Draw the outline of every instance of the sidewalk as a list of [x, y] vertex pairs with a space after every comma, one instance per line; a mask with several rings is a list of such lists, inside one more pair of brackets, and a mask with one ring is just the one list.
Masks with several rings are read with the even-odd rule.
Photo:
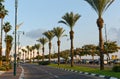
[[0, 79], [19, 79], [20, 76], [22, 71], [21, 67], [17, 67], [16, 72], [16, 76], [13, 75], [13, 69], [10, 70], [5, 72], [6, 73], [4, 73], [0, 75]]

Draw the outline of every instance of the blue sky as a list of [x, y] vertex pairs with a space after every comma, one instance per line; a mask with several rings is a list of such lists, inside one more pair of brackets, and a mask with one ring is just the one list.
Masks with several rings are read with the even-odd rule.
[[[75, 35], [74, 38], [74, 48], [80, 47], [86, 44], [98, 44], [98, 29], [96, 24], [96, 20], [98, 17], [95, 11], [90, 7], [88, 3], [87, 3], [83, 0], [18, 0], [18, 24], [22, 22], [24, 22], [22, 26], [19, 29], [19, 31], [24, 31], [25, 33], [25, 35], [21, 35], [20, 42], [21, 42], [21, 46], [31, 45], [35, 45], [33, 44], [37, 43], [36, 40], [41, 37], [43, 32], [49, 30], [53, 29], [55, 27], [60, 26], [64, 28], [66, 30], [65, 33], [69, 35], [69, 27], [66, 26], [62, 24], [58, 24], [58, 21], [62, 19], [61, 18], [66, 12], [70, 12], [79, 13], [81, 16], [79, 20], [77, 22], [74, 28]], [[105, 25], [106, 23], [108, 38], [110, 40], [117, 40], [119, 45], [120, 33], [120, 0], [115, 0], [113, 3], [107, 10], [104, 14], [103, 17]], [[4, 22], [9, 21], [13, 27], [11, 33], [14, 31], [14, 20], [15, 6], [14, 1], [16, 0], [5, 0], [5, 3], [4, 3], [7, 10], [9, 11], [8, 16], [6, 16]], [[61, 38], [61, 50], [69, 49], [70, 47], [70, 41], [66, 41], [69, 37], [70, 36]], [[57, 40], [55, 37], [53, 40], [53, 45], [56, 51], [57, 47], [56, 45]], [[48, 44], [46, 44], [46, 51], [48, 51]], [[104, 36], [104, 28], [103, 30], [103, 38]]]

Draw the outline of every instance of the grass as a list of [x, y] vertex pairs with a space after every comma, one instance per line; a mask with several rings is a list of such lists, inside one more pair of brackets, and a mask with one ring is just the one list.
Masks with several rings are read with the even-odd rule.
[[50, 64], [49, 66], [62, 68], [74, 70], [79, 71], [93, 73], [107, 76], [117, 77], [115, 78], [120, 78], [120, 72], [114, 72], [110, 69], [108, 68], [103, 69], [105, 70], [99, 70], [99, 68], [94, 68], [88, 67], [78, 66], [70, 67], [70, 65], [68, 65], [62, 64], [58, 66], [57, 64]]

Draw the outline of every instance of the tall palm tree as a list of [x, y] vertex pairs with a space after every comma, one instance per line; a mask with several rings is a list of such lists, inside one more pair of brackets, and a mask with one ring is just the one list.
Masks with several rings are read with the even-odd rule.
[[52, 45], [51, 41], [55, 35], [54, 34], [52, 31], [46, 31], [48, 32], [44, 32], [43, 35], [45, 35], [49, 42], [49, 62], [51, 62], [51, 51]]
[[37, 49], [37, 53], [38, 59], [37, 57], [39, 63], [39, 54], [40, 44], [35, 44], [35, 48]]
[[70, 51], [71, 53], [71, 67], [75, 66], [74, 65], [74, 59], [73, 58], [74, 54], [74, 50], [73, 46], [74, 48], [73, 44], [74, 34], [73, 28], [75, 25], [75, 24], [77, 21], [81, 16], [78, 14], [73, 14], [73, 12], [69, 13], [67, 13], [61, 18], [64, 20], [61, 20], [57, 23], [62, 23], [70, 27], [70, 32], [68, 33], [70, 33], [71, 47]]
[[66, 35], [64, 35], [65, 30], [61, 27], [55, 27], [57, 28], [53, 28], [53, 32], [57, 38], [58, 39], [57, 43], [58, 47], [58, 66], [60, 63], [60, 41], [61, 43], [60, 38]]
[[0, 3], [0, 12], [1, 24], [1, 38], [0, 36], [1, 40], [0, 38], [1, 43], [0, 44], [1, 44], [0, 47], [0, 66], [2, 66], [2, 30], [3, 24], [3, 20], [5, 16], [5, 14], [6, 16], [8, 11], [5, 9], [4, 5], [2, 5], [2, 2], [4, 2], [4, 0], [1, 0]]
[[3, 29], [5, 33], [5, 37], [9, 31], [10, 31], [12, 26], [11, 26], [9, 22], [7, 22], [3, 25]]
[[105, 51], [103, 51], [104, 47], [102, 34], [102, 30], [104, 22], [103, 18], [102, 17], [103, 12], [104, 14], [104, 10], [105, 12], [110, 5], [111, 5], [114, 0], [85, 0], [96, 12], [98, 15], [97, 23], [96, 21], [99, 31], [99, 45], [100, 59], [100, 70], [104, 70], [104, 56], [103, 52]]
[[42, 45], [43, 46], [42, 51], [43, 51], [42, 56], [42, 61], [44, 61], [44, 52], [45, 48], [44, 47], [47, 42], [48, 42], [47, 38], [43, 37], [41, 38], [40, 38], [36, 41], [39, 41]]
[[8, 65], [9, 63], [9, 57], [12, 46], [13, 37], [11, 35], [7, 35], [5, 39], [6, 45], [6, 59]]

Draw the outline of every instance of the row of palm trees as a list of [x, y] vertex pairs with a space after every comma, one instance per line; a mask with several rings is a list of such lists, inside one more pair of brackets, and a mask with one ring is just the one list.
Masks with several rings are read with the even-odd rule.
[[[104, 68], [104, 62], [103, 64], [104, 57], [103, 52], [104, 52], [103, 48], [104, 50], [102, 34], [102, 30], [104, 22], [103, 18], [102, 17], [103, 12], [107, 10], [107, 8], [111, 5], [114, 0], [84, 0], [89, 4], [90, 4], [91, 7], [95, 10], [98, 15], [98, 18], [96, 22], [98, 27], [99, 33], [99, 45], [100, 59], [100, 70], [103, 70]], [[58, 23], [62, 23], [70, 27], [70, 33], [69, 31], [70, 35], [71, 45], [70, 51], [71, 55], [71, 67], [75, 66], [74, 65], [74, 58], [73, 60], [74, 53], [73, 46], [74, 48], [73, 44], [74, 34], [73, 28], [75, 25], [75, 24], [77, 21], [81, 16], [78, 14], [73, 14], [73, 12], [69, 13], [66, 13]], [[53, 31], [55, 35], [58, 39], [57, 43], [58, 45], [58, 64], [59, 66], [59, 61], [60, 61], [59, 57], [60, 45], [60, 37], [61, 35], [59, 31], [58, 32], [59, 27], [56, 28], [55, 27]], [[43, 44], [43, 59], [44, 57], [44, 47], [45, 41]], [[41, 40], [46, 38], [40, 38], [39, 41], [42, 42], [40, 41], [44, 42]], [[50, 46], [51, 45], [50, 41], [52, 40], [50, 38], [49, 44]], [[65, 31], [63, 30], [61, 33], [62, 33]], [[49, 45], [49, 50], [51, 48]], [[49, 57], [50, 55], [50, 50], [49, 52]]]
[[[103, 14], [112, 3], [114, 0], [84, 0], [89, 4], [90, 4], [91, 7], [95, 10], [98, 15], [98, 18], [96, 22], [98, 27], [99, 33], [99, 44], [100, 60], [100, 70], [103, 70], [104, 69], [103, 58], [104, 58], [103, 51], [104, 47], [103, 45], [102, 30], [104, 22], [103, 18], [102, 17]], [[74, 53], [73, 46], [74, 48], [73, 43], [74, 33], [73, 28], [78, 19], [81, 17], [79, 14], [73, 14], [73, 12], [69, 13], [67, 13], [61, 18], [63, 19], [58, 22], [61, 23], [62, 23], [70, 27], [70, 34], [71, 46], [70, 50], [71, 56], [71, 67], [75, 66], [74, 65], [74, 58], [73, 60]], [[3, 20], [6, 14], [7, 14], [7, 9], [6, 11], [3, 4], [2, 6], [2, 2], [5, 0], [0, 0], [0, 12], [1, 24], [1, 28], [3, 24]], [[55, 37], [56, 36], [58, 39], [57, 43], [58, 45], [58, 60], [59, 62], [59, 58], [60, 44], [60, 39], [59, 34], [57, 37], [57, 33], [56, 35], [54, 30]], [[0, 48], [0, 65], [1, 63], [1, 59], [2, 53], [1, 49], [2, 51], [2, 46]], [[1, 31], [1, 37], [2, 35], [2, 29]], [[44, 43], [43, 45], [43, 51], [44, 49]], [[54, 29], [58, 29], [59, 27], [58, 28], [54, 28]], [[64, 32], [64, 31], [65, 30], [61, 31]], [[2, 41], [1, 44], [2, 45]], [[2, 37], [1, 38], [2, 40]], [[50, 46], [50, 43], [49, 44]], [[50, 51], [49, 52], [50, 54]], [[44, 56], [44, 53], [43, 54]]]
[[[35, 53], [36, 53], [35, 50], [37, 50], [37, 56], [39, 56], [40, 44], [36, 44], [32, 46], [29, 46], [29, 45], [24, 48], [21, 49], [21, 51], [23, 51], [18, 53], [18, 58], [21, 58], [21, 54], [23, 58], [22, 57], [23, 61], [31, 59], [30, 60], [30, 64], [32, 62], [32, 58], [34, 63]], [[39, 57], [38, 60], [39, 62]], [[22, 54], [22, 52], [23, 52], [23, 53]]]
[[3, 20], [8, 13], [8, 11], [6, 10], [4, 5], [3, 4], [4, 0], [0, 0], [0, 14], [1, 24], [1, 28], [0, 32], [1, 30], [0, 43], [0, 66], [2, 66], [2, 43], [3, 33], [3, 29], [5, 33], [5, 40], [4, 40], [6, 44], [6, 51], [5, 49], [6, 57], [6, 63], [9, 64], [9, 57], [12, 46], [13, 37], [11, 35], [7, 35], [7, 34], [11, 29], [12, 26], [11, 26], [9, 22], [7, 22], [4, 24], [3, 25]]
[[44, 61], [44, 53], [45, 47], [44, 47], [47, 42], [50, 42], [48, 43], [49, 49], [49, 62], [51, 62], [51, 54], [52, 42], [51, 42], [54, 36], [55, 37], [56, 36], [58, 40], [57, 39], [58, 51], [58, 66], [60, 63], [60, 38], [67, 35], [64, 34], [65, 30], [61, 27], [55, 27], [57, 28], [53, 28], [53, 30], [49, 30], [43, 33], [43, 35], [46, 37], [39, 38], [37, 41], [41, 43], [43, 47], [42, 48], [42, 53], [43, 51], [42, 56], [42, 61]]
[[[92, 57], [91, 59], [94, 60], [94, 56], [100, 56], [99, 50], [99, 46], [92, 44], [89, 44], [85, 45], [80, 48], [78, 48], [74, 49], [74, 57], [78, 56], [81, 58], [74, 61], [80, 61], [82, 56], [87, 56], [88, 55]], [[33, 63], [35, 58], [36, 59], [39, 61], [37, 61], [38, 63], [41, 58], [43, 61], [43, 56], [39, 55], [40, 51], [39, 53], [40, 48], [40, 44], [36, 44], [33, 46], [26, 46], [26, 49], [22, 49], [23, 53], [23, 56], [22, 56], [24, 60], [29, 60], [31, 63], [31, 59], [33, 59]], [[107, 41], [109, 42], [104, 42], [104, 54], [109, 55], [111, 53], [118, 52], [118, 51], [120, 48], [118, 46], [116, 41]], [[65, 61], [66, 64], [69, 60], [70, 54], [70, 50], [69, 49], [67, 50], [60, 51], [59, 56], [60, 54], [60, 58], [61, 56]], [[55, 60], [53, 59], [58, 57], [58, 53], [56, 52], [53, 53], [52, 51], [52, 54], [48, 55], [50, 54], [46, 55], [44, 55], [44, 59], [47, 59], [52, 58], [51, 62], [52, 61], [53, 61]], [[35, 57], [34, 54], [37, 53], [37, 54]], [[35, 51], [36, 48], [37, 51]], [[106, 47], [107, 44], [107, 49]], [[29, 56], [30, 54], [30, 58]]]
[[[114, 0], [85, 0], [96, 12], [98, 14], [98, 18], [96, 23], [97, 23], [98, 28], [99, 32], [99, 45], [100, 59], [100, 70], [103, 70], [104, 68], [104, 54], [103, 56], [104, 49], [103, 51], [104, 48], [103, 43], [102, 30], [104, 22], [103, 18], [102, 17], [102, 16], [104, 12], [105, 11], [106, 11], [108, 7], [112, 4]], [[72, 13], [67, 13], [62, 17], [62, 21], [61, 19], [58, 23], [62, 23], [70, 27], [70, 33], [71, 47], [70, 51], [71, 55], [71, 66], [72, 68], [74, 64], [73, 57], [74, 56], [73, 43], [74, 33], [73, 28], [75, 24], [80, 17], [80, 15], [79, 14], [75, 14], [75, 15], [71, 12]], [[58, 44], [58, 63], [59, 61], [59, 43], [60, 45], [59, 37], [57, 42]]]

